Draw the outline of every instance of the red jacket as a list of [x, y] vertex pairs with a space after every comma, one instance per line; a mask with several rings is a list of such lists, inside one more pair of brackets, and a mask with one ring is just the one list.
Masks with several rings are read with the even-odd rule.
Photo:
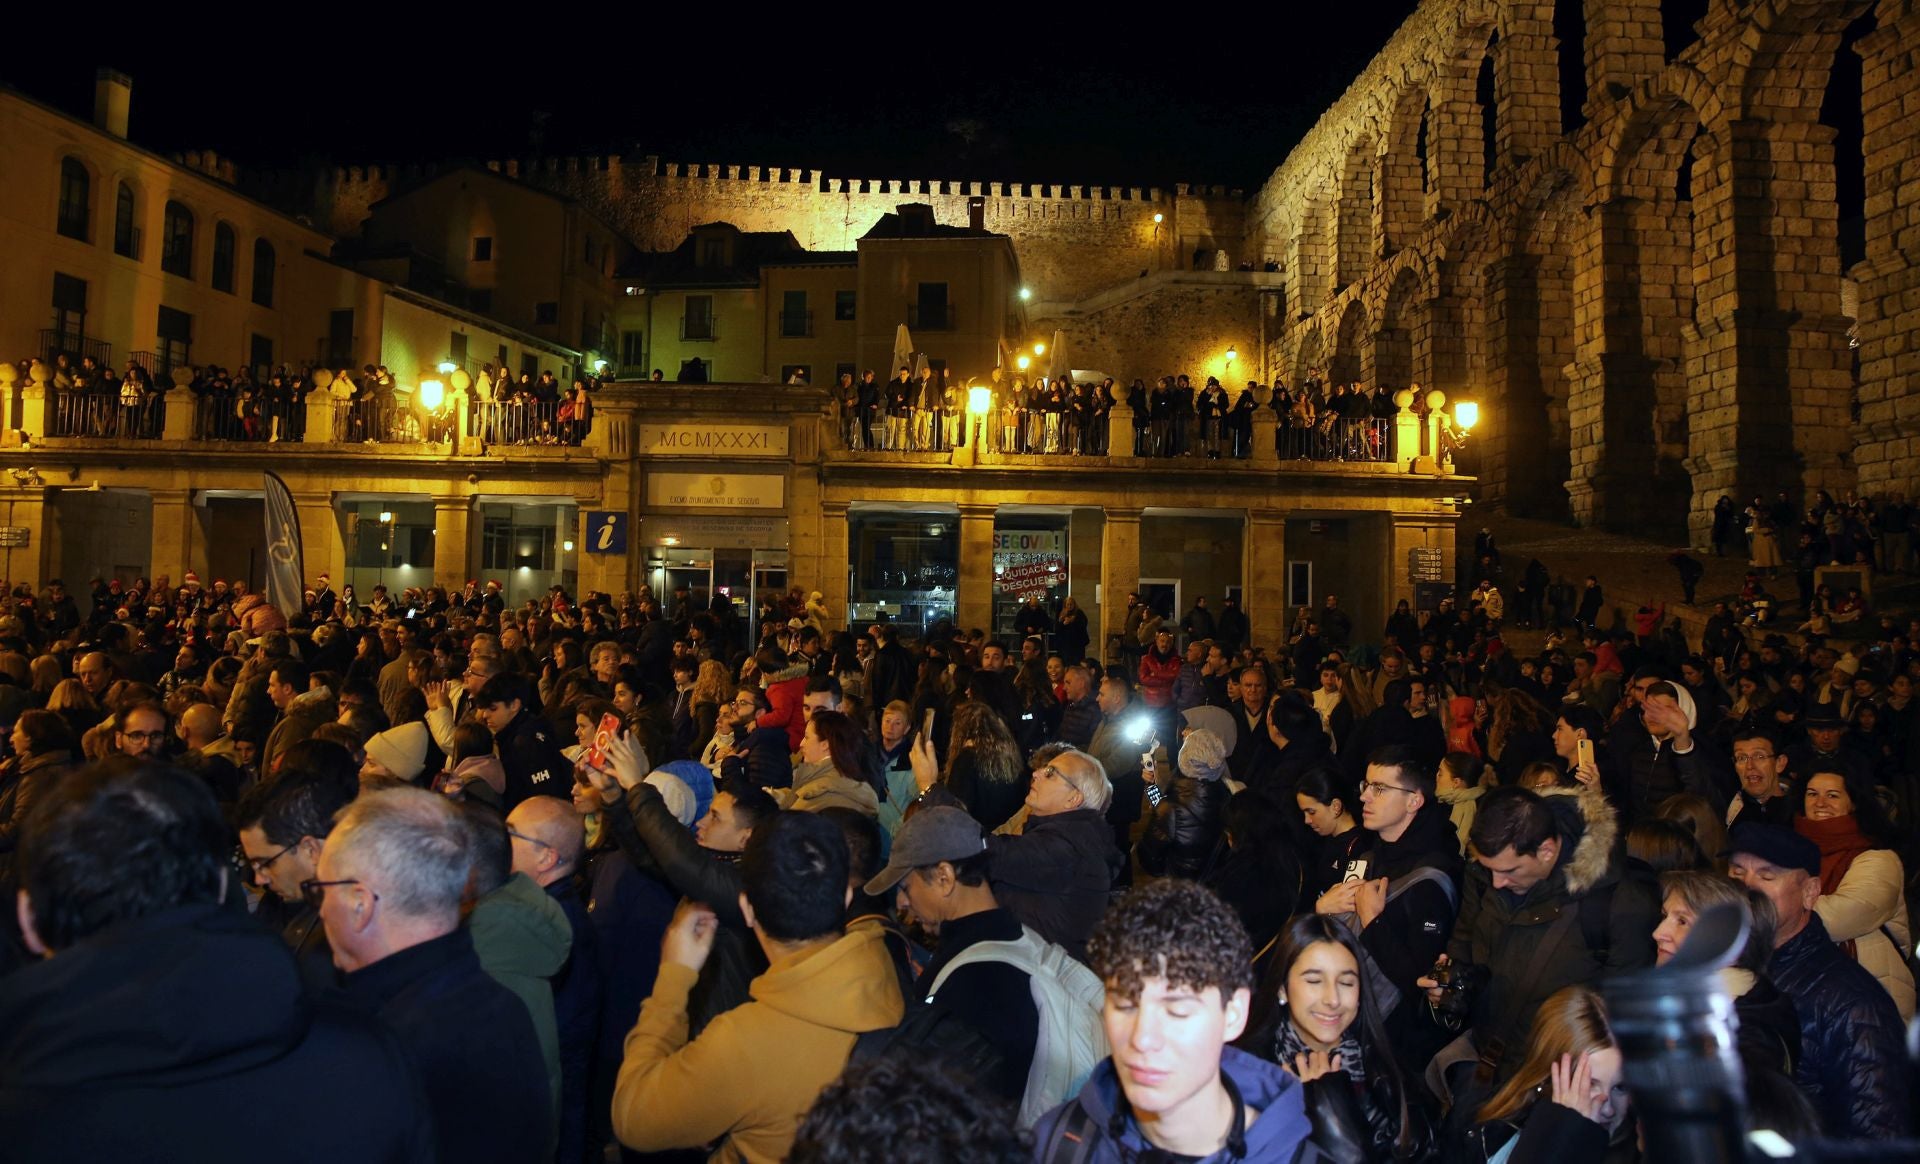
[[803, 702], [807, 681], [807, 668], [805, 662], [762, 677], [770, 709], [756, 719], [756, 728], [784, 728], [787, 734], [791, 750], [798, 750], [805, 731], [805, 717], [803, 711]]
[[1143, 700], [1147, 706], [1156, 708], [1168, 706], [1172, 701], [1172, 689], [1183, 662], [1182, 654], [1170, 652], [1162, 659], [1155, 650], [1148, 650], [1139, 662], [1139, 683]]

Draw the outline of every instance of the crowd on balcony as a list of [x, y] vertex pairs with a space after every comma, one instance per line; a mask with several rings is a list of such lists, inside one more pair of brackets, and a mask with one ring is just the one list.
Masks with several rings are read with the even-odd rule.
[[[320, 575], [286, 612], [241, 585], [95, 582], [87, 615], [59, 582], [12, 587], [0, 635], [0, 874], [21, 898], [0, 927], [0, 1105], [20, 1159], [239, 1159], [270, 1126], [315, 1159], [602, 1160], [614, 1149], [755, 1161], [1082, 1160], [1606, 1161], [1643, 1159], [1692, 1108], [1643, 1103], [1635, 1055], [1700, 1053], [1701, 1109], [1805, 1148], [1817, 1138], [1886, 1160], [1914, 1156], [1905, 1024], [1916, 1008], [1906, 881], [1920, 781], [1920, 625], [1885, 621], [1851, 645], [1759, 643], [1719, 617], [1697, 644], [1662, 619], [1611, 626], [1596, 583], [1576, 596], [1535, 561], [1509, 571], [1484, 533], [1471, 589], [1362, 627], [1334, 594], [1264, 642], [1231, 596], [1181, 612], [1132, 594], [1104, 645], [1074, 605], [1023, 607], [1013, 642], [951, 624], [847, 626], [819, 592], [770, 596], [752, 623], [733, 598], [565, 592], [514, 607], [493, 582], [357, 598]], [[1697, 955], [1693, 927], [1717, 907], [1737, 920], [1712, 1041], [1631, 1040], [1615, 981]], [[1548, 632], [1537, 648], [1508, 647], [1508, 616]]]
[[[849, 449], [940, 452], [965, 443], [971, 423], [979, 443], [1005, 454], [1111, 456], [1111, 427], [1116, 411], [1131, 419], [1130, 455], [1139, 457], [1247, 460], [1269, 432], [1280, 461], [1392, 461], [1414, 455], [1397, 450], [1394, 419], [1402, 410], [1387, 387], [1325, 382], [1317, 372], [1294, 387], [1250, 381], [1236, 394], [1211, 376], [1198, 388], [1187, 375], [1159, 377], [1151, 388], [1140, 378], [1122, 391], [1111, 377], [1096, 383], [1056, 377], [992, 374], [985, 415], [973, 419], [968, 415], [970, 384], [939, 369], [903, 367], [884, 384], [869, 370], [858, 379], [843, 373], [837, 391], [841, 428]], [[1463, 438], [1441, 414], [1441, 450], [1450, 453]], [[1416, 385], [1407, 411], [1423, 419], [1431, 412]]]
[[[299, 442], [306, 439], [307, 405], [313, 394], [332, 402], [331, 439], [342, 443], [442, 443], [452, 439], [456, 426], [454, 392], [444, 385], [438, 404], [430, 409], [417, 388], [403, 396], [392, 372], [384, 365], [367, 364], [359, 370], [284, 363], [259, 370], [243, 364], [233, 371], [217, 365], [191, 366], [181, 392], [170, 369], [157, 376], [143, 363], [130, 360], [119, 374], [88, 356], [77, 360], [63, 351], [48, 364], [48, 436], [158, 440], [162, 436], [168, 399], [193, 408], [192, 440], [245, 443]], [[487, 364], [473, 372], [466, 433], [488, 445], [580, 445], [590, 430], [598, 378], [585, 374], [564, 388], [552, 371], [522, 372], [516, 380], [506, 368]], [[20, 379], [30, 378], [33, 360], [19, 364]]]

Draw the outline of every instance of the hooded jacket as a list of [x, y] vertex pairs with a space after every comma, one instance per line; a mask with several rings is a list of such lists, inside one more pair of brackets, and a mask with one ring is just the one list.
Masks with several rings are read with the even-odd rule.
[[[1304, 1107], [1303, 1088], [1292, 1076], [1278, 1066], [1228, 1045], [1222, 1049], [1220, 1071], [1236, 1088], [1246, 1109], [1260, 1113], [1252, 1124], [1244, 1129], [1244, 1152], [1236, 1153], [1229, 1148], [1192, 1162], [1196, 1164], [1230, 1164], [1293, 1160], [1314, 1132]], [[1035, 1161], [1046, 1161], [1070, 1131], [1075, 1107], [1086, 1113], [1088, 1143], [1081, 1145], [1077, 1158], [1085, 1164], [1130, 1164], [1155, 1152], [1125, 1108], [1116, 1068], [1110, 1057], [1097, 1066], [1078, 1097], [1044, 1115], [1034, 1129]]]
[[323, 686], [295, 696], [270, 731], [259, 764], [261, 772], [272, 772], [279, 757], [294, 744], [311, 737], [318, 727], [335, 719], [339, 711], [332, 692]]
[[[1475, 1046], [1498, 1059], [1502, 1081], [1523, 1059], [1528, 1023], [1547, 997], [1565, 986], [1592, 983], [1604, 974], [1652, 966], [1655, 953], [1651, 935], [1659, 919], [1660, 897], [1657, 885], [1646, 877], [1625, 877], [1613, 854], [1619, 826], [1604, 796], [1595, 789], [1549, 789], [1542, 793], [1560, 823], [1561, 850], [1554, 869], [1525, 893], [1494, 889], [1489, 871], [1477, 861], [1468, 866], [1460, 911], [1447, 951], [1455, 967], [1478, 967], [1487, 977], [1471, 998]], [[1579, 911], [1588, 896], [1605, 905], [1605, 950], [1589, 949]], [[1554, 947], [1537, 960], [1536, 953], [1549, 941]]]
[[769, 710], [760, 714], [755, 722], [758, 729], [782, 727], [786, 731], [789, 752], [798, 751], [805, 731], [806, 719], [802, 707], [807, 681], [808, 666], [804, 660], [763, 676], [763, 685], [769, 704]]
[[800, 1122], [824, 1086], [841, 1075], [859, 1034], [897, 1025], [905, 1010], [893, 963], [878, 930], [862, 929], [777, 959], [750, 985], [751, 1001], [715, 1018], [695, 1041], [688, 1040], [687, 998], [697, 973], [682, 964], [662, 962], [652, 992], [627, 1040], [613, 1100], [613, 1131], [624, 1146], [643, 1152], [721, 1142], [711, 1160], [774, 1164], [786, 1157]]
[[550, 1102], [557, 1113], [561, 1081], [559, 1034], [551, 979], [565, 967], [572, 940], [571, 926], [562, 907], [526, 875], [517, 873], [476, 902], [467, 923], [479, 961], [487, 974], [514, 993], [524, 1004], [533, 1023], [551, 1089]]
[[[1636, 715], [1611, 732], [1607, 745], [1625, 787], [1608, 790], [1615, 796], [1627, 824], [1653, 816], [1654, 809], [1667, 797], [1685, 792], [1704, 797], [1719, 815], [1723, 815], [1739, 784], [1725, 755], [1695, 730], [1688, 752], [1675, 751], [1671, 740], [1656, 740]], [[1692, 696], [1683, 685], [1673, 684], [1675, 699], [1691, 729], [1698, 728], [1698, 712]]]
[[1908, 1068], [1904, 1048], [1904, 1029], [1890, 997], [1868, 971], [1851, 959], [1834, 943], [1818, 914], [1808, 917], [1805, 928], [1774, 951], [1767, 972], [1777, 986], [1792, 999], [1800, 1024], [1802, 1053], [1794, 1067], [1794, 1079], [1819, 1113], [1824, 1134], [1836, 1139], [1883, 1139], [1906, 1134], [1910, 1126]]
[[833, 807], [849, 808], [870, 817], [877, 817], [879, 809], [878, 794], [870, 784], [847, 777], [836, 770], [831, 770], [791, 790], [775, 789], [773, 794], [783, 808], [805, 811], [818, 811]]
[[133, 1160], [167, 1162], [250, 1159], [259, 1156], [261, 1129], [272, 1128], [279, 1158], [296, 1161], [432, 1161], [435, 1153], [425, 1097], [400, 1042], [380, 1024], [336, 1002], [305, 999], [292, 955], [277, 937], [243, 914], [212, 904], [174, 908], [108, 928], [47, 959], [25, 966], [0, 982], [0, 1159], [19, 1161]]
[[1428, 971], [1446, 947], [1456, 915], [1463, 864], [1449, 815], [1442, 804], [1430, 800], [1421, 806], [1397, 842], [1375, 835], [1366, 853], [1369, 879], [1384, 877], [1391, 883], [1410, 877], [1422, 868], [1436, 869], [1450, 881], [1452, 892], [1431, 880], [1409, 886], [1387, 903], [1382, 913], [1361, 932], [1362, 943], [1388, 980], [1402, 990], [1402, 1006], [1396, 1006], [1390, 1017], [1403, 1018], [1422, 1007], [1403, 1010], [1405, 998], [1415, 992], [1415, 980]]

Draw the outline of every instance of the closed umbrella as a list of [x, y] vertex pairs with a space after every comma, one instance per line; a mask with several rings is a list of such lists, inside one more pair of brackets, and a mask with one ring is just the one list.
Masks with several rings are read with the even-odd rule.
[[906, 324], [901, 324], [897, 328], [893, 349], [893, 362], [889, 372], [890, 377], [902, 367], [913, 367], [914, 346]]
[[1064, 379], [1071, 382], [1072, 372], [1071, 364], [1067, 357], [1066, 344], [1066, 335], [1064, 330], [1056, 330], [1049, 350], [1048, 377], [1050, 381]]

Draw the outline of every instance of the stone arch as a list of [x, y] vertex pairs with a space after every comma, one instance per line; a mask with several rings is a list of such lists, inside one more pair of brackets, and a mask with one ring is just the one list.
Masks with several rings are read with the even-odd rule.
[[1628, 188], [1638, 170], [1645, 169], [1642, 154], [1649, 138], [1671, 135], [1676, 124], [1685, 119], [1693, 130], [1702, 130], [1718, 136], [1726, 123], [1723, 106], [1711, 83], [1696, 70], [1684, 65], [1669, 66], [1656, 80], [1639, 87], [1598, 149], [1593, 183], [1599, 202], [1639, 193]]
[[1375, 250], [1373, 243], [1373, 209], [1375, 197], [1374, 150], [1371, 139], [1362, 135], [1348, 146], [1340, 177], [1335, 226], [1335, 288], [1352, 285], [1365, 279]]
[[1325, 362], [1325, 342], [1321, 327], [1316, 323], [1309, 323], [1300, 330], [1293, 365], [1292, 385], [1299, 386], [1321, 369]]
[[1392, 392], [1408, 387], [1421, 377], [1415, 371], [1429, 350], [1428, 317], [1421, 269], [1410, 263], [1401, 266], [1387, 289], [1379, 315], [1379, 328], [1374, 337], [1374, 380]]
[[1328, 363], [1327, 381], [1331, 384], [1365, 383], [1370, 377], [1372, 371], [1368, 312], [1363, 302], [1356, 296], [1349, 300], [1340, 311], [1333, 354]]
[[1409, 85], [1399, 96], [1390, 114], [1378, 165], [1384, 255], [1411, 244], [1425, 217], [1426, 176], [1419, 141], [1427, 112], [1428, 99], [1424, 86]]

